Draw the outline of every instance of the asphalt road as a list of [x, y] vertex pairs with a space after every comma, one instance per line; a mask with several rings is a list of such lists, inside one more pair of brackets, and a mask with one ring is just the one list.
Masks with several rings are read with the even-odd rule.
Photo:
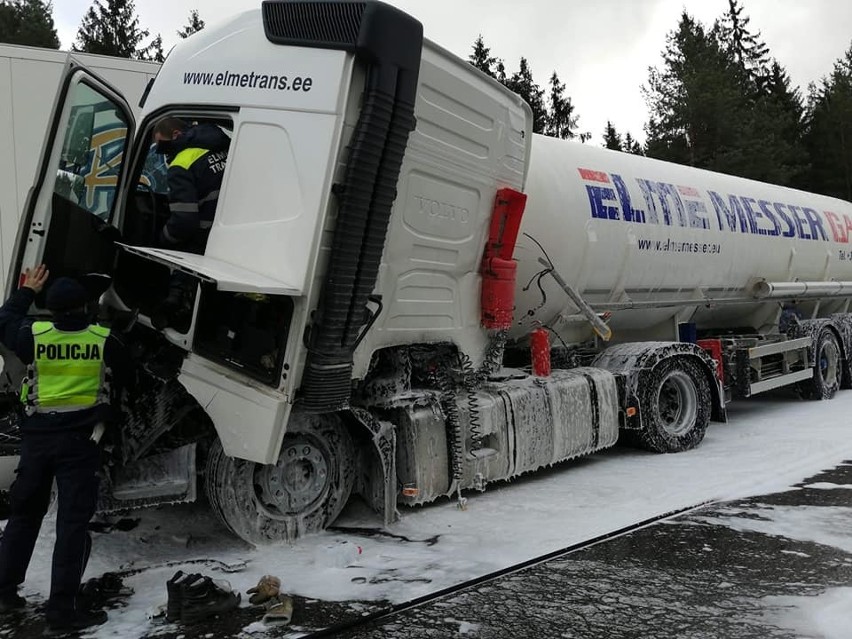
[[[789, 612], [788, 598], [815, 597], [832, 588], [852, 586], [852, 555], [842, 548], [852, 546], [852, 490], [852, 462], [802, 482], [801, 487], [821, 482], [838, 485], [830, 490], [803, 487], [777, 494], [710, 506], [497, 579], [380, 620], [327, 635], [349, 639], [373, 638], [404, 639], [443, 637], [476, 637], [484, 639], [513, 639], [561, 637], [573, 639], [672, 639], [797, 639], [824, 636], [792, 630], [777, 617]], [[242, 607], [237, 613], [188, 628], [163, 625], [148, 636], [163, 639], [211, 639], [293, 637], [335, 626], [351, 624], [388, 608], [380, 602], [331, 603], [297, 598], [291, 627], [249, 635], [243, 629], [259, 619], [258, 610]], [[42, 635], [38, 609], [0, 621], [0, 638], [33, 639]], [[816, 529], [828, 519], [837, 542], [830, 545], [802, 539], [801, 529], [791, 539], [786, 522], [812, 520]], [[783, 522], [772, 515], [782, 511]]]
[[[815, 597], [831, 588], [852, 586], [852, 555], [834, 546], [786, 538], [784, 526], [766, 515], [780, 507], [787, 521], [798, 521], [796, 510], [805, 518], [825, 520], [811, 510], [820, 507], [840, 531], [848, 530], [849, 544], [852, 548], [852, 491], [848, 488], [823, 489], [805, 488], [752, 499], [716, 505], [635, 532], [494, 581], [366, 627], [335, 635], [347, 639], [385, 638], [404, 639], [465, 636], [486, 639], [511, 639], [563, 637], [574, 639], [675, 639], [797, 639], [823, 636], [814, 628], [789, 629], [778, 623], [778, 615], [789, 614], [789, 598]], [[852, 465], [843, 465], [806, 481], [802, 485], [822, 482], [852, 486]], [[751, 521], [764, 532], [734, 529], [751, 526], [730, 526], [731, 519]], [[852, 638], [852, 611], [848, 635]]]

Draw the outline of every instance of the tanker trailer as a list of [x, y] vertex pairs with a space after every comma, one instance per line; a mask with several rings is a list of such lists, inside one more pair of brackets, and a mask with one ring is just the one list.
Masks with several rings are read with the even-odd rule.
[[[391, 525], [399, 504], [423, 504], [611, 447], [621, 440], [664, 453], [698, 446], [711, 419], [724, 420], [727, 399], [796, 383], [806, 395], [826, 399], [849, 380], [849, 236], [852, 208], [844, 202], [533, 135], [531, 110], [522, 99], [465, 61], [423, 38], [420, 23], [383, 2], [266, 1], [262, 7], [201, 31], [175, 47], [146, 94], [136, 139], [117, 140], [109, 214], [98, 218], [54, 189], [62, 149], [86, 146], [92, 132], [68, 124], [73, 109], [105, 105], [133, 131], [133, 112], [113, 88], [75, 63], [69, 67], [36, 184], [23, 219], [8, 288], [16, 286], [22, 269], [46, 261], [53, 276], [100, 273], [102, 319], [121, 332], [138, 361], [138, 382], [124, 396], [124, 423], [105, 472], [102, 512], [195, 499], [198, 476], [214, 510], [233, 532], [252, 543], [293, 538], [327, 527], [357, 493]], [[218, 126], [232, 139], [215, 218], [203, 255], [162, 248], [156, 241], [169, 214], [168, 197], [142, 181], [153, 126], [163, 115]], [[190, 284], [187, 314], [151, 321], [176, 271]]]
[[[654, 450], [675, 451], [695, 445], [702, 435], [685, 427], [696, 398], [684, 370], [667, 371], [668, 382], [636, 374], [636, 367], [647, 369], [666, 348], [654, 340], [694, 344], [712, 356], [725, 401], [793, 384], [805, 396], [825, 400], [849, 385], [850, 301], [852, 294], [852, 252], [849, 248], [852, 206], [845, 201], [712, 172], [536, 135], [533, 140], [526, 191], [528, 202], [516, 255], [519, 283], [538, 282], [538, 286], [521, 286], [517, 292], [516, 324], [509, 336], [521, 338], [526, 327], [541, 325], [553, 333], [558, 352], [631, 378], [627, 385], [637, 412], [622, 423], [623, 438]], [[606, 318], [613, 337], [606, 346], [580, 309], [548, 275], [548, 268], [556, 269], [590, 309]], [[649, 384], [661, 403], [670, 394], [688, 410], [671, 410], [668, 425], [657, 422], [657, 411], [639, 409]]]

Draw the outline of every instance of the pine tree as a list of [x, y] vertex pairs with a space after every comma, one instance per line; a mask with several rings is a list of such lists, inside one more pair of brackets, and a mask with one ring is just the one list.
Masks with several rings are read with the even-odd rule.
[[77, 51], [127, 58], [145, 59], [148, 54], [148, 46], [140, 47], [141, 42], [149, 36], [149, 31], [140, 27], [133, 0], [95, 0], [84, 17], [77, 34], [77, 41], [72, 48]]
[[663, 55], [664, 69], [651, 69], [647, 85], [643, 88], [651, 117], [646, 127], [647, 141], [646, 152], [651, 157], [736, 174], [744, 168], [738, 165], [740, 158], [733, 152], [743, 133], [741, 124], [744, 102], [738, 72], [729, 55], [721, 49], [715, 38], [689, 14], [683, 11], [677, 29], [669, 34]]
[[52, 3], [44, 0], [0, 0], [0, 41], [11, 44], [32, 46], [59, 49], [60, 44], [52, 15]]
[[522, 56], [518, 71], [508, 76], [503, 59], [491, 55], [491, 49], [485, 45], [483, 37], [479, 35], [472, 47], [473, 51], [468, 59], [469, 63], [495, 79], [525, 100], [531, 108], [533, 120], [533, 132], [555, 137], [572, 139], [577, 138], [584, 142], [591, 138], [591, 134], [586, 132], [577, 134], [575, 130], [579, 119], [574, 113], [575, 108], [570, 97], [565, 96], [565, 85], [561, 82], [556, 71], [551, 75], [549, 83], [549, 96], [545, 101], [545, 91], [534, 80], [527, 59]]
[[636, 155], [644, 155], [643, 149], [640, 143], [634, 139], [630, 132], [627, 132], [624, 137], [623, 148], [624, 152]]
[[743, 157], [749, 164], [747, 176], [780, 184], [795, 184], [803, 172], [802, 122], [803, 112], [801, 97], [791, 83], [783, 67], [771, 57], [768, 46], [762, 41], [759, 32], [752, 32], [749, 27], [750, 20], [738, 0], [729, 0], [729, 9], [714, 26], [714, 34], [720, 45], [732, 59], [739, 73], [742, 93], [745, 99], [742, 120], [746, 125], [741, 143]]
[[575, 131], [578, 121], [578, 117], [574, 115], [574, 107], [570, 97], [564, 96], [565, 86], [559, 79], [555, 70], [550, 79], [550, 89], [549, 106], [544, 133], [549, 136], [564, 139], [573, 139], [576, 135]]
[[801, 108], [796, 106], [800, 99], [781, 66], [770, 59], [768, 49], [747, 28], [748, 22], [736, 0], [729, 0], [730, 12], [709, 31], [687, 14], [683, 14], [677, 30], [670, 35], [665, 53], [663, 70], [652, 70], [645, 90], [651, 116], [646, 127], [647, 139], [646, 151], [649, 156], [781, 185], [793, 184], [803, 172], [803, 153], [801, 145]]
[[494, 67], [499, 61], [490, 54], [490, 48], [486, 47], [484, 41], [483, 37], [480, 33], [473, 45], [473, 51], [469, 57], [468, 60], [472, 65], [492, 77], [497, 77]]
[[804, 142], [804, 108], [800, 92], [792, 84], [787, 72], [777, 61], [773, 60], [763, 83], [762, 93], [754, 103], [754, 119], [755, 125], [750, 131], [752, 138], [757, 140], [755, 153], [761, 157], [756, 162], [763, 167], [760, 178], [780, 184], [791, 185], [802, 187], [806, 186], [803, 181], [807, 170], [807, 155]]
[[623, 143], [621, 136], [617, 131], [611, 121], [607, 121], [603, 137], [604, 143], [604, 147], [611, 150], [622, 151], [624, 150]]
[[502, 59], [499, 59], [496, 64], [494, 77], [502, 84], [505, 86], [507, 82], [507, 75], [504, 62]]
[[519, 71], [514, 73], [505, 83], [508, 88], [516, 93], [526, 101], [532, 110], [534, 133], [543, 133], [547, 124], [548, 116], [544, 101], [544, 91], [534, 80], [528, 62], [525, 57], [521, 57]]
[[161, 63], [165, 61], [165, 57], [163, 47], [163, 43], [161, 34], [158, 34], [146, 48], [137, 51], [136, 57], [141, 60], [146, 60]]
[[177, 31], [177, 36], [184, 39], [205, 28], [205, 22], [200, 18], [198, 10], [194, 9], [190, 11], [188, 22], [181, 30]]
[[811, 85], [808, 108], [805, 141], [809, 154], [808, 188], [824, 194], [852, 201], [852, 45], [843, 57], [837, 61], [831, 74], [817, 85]]
[[771, 62], [768, 46], [760, 38], [760, 32], [752, 33], [749, 29], [750, 18], [744, 14], [744, 8], [739, 4], [739, 0], [728, 0], [729, 9], [714, 26], [714, 33], [724, 48], [734, 59], [744, 75], [744, 79], [756, 93], [762, 93], [770, 74]]

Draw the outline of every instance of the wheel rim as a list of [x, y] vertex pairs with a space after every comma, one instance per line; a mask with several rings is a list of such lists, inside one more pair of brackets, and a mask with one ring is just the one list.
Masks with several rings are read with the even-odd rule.
[[833, 339], [828, 339], [824, 343], [820, 352], [820, 360], [819, 364], [822, 380], [826, 386], [831, 387], [835, 385], [838, 379], [839, 365], [840, 356], [838, 347], [836, 343]]
[[669, 372], [660, 384], [657, 396], [656, 407], [657, 419], [665, 431], [674, 436], [679, 436], [691, 430], [695, 423], [698, 401], [695, 385], [688, 374], [679, 370]]
[[286, 441], [276, 464], [261, 466], [255, 472], [255, 492], [259, 503], [272, 518], [304, 512], [324, 497], [329, 480], [329, 465], [325, 450], [312, 441], [304, 437], [297, 437]]

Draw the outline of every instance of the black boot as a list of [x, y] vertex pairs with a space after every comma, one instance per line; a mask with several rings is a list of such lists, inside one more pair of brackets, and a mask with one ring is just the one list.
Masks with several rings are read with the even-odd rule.
[[11, 593], [0, 596], [0, 614], [20, 610], [26, 606], [26, 600], [16, 593]]
[[202, 579], [201, 575], [197, 574], [186, 574], [179, 570], [175, 573], [171, 579], [167, 581], [167, 592], [168, 596], [167, 603], [166, 619], [171, 622], [180, 621], [183, 608], [184, 590], [187, 586]]
[[218, 584], [208, 577], [204, 576], [182, 588], [182, 603], [181, 620], [184, 625], [194, 624], [231, 611], [237, 608], [240, 602], [240, 595]]
[[48, 617], [47, 625], [44, 632], [44, 636], [49, 637], [60, 637], [75, 633], [88, 628], [104, 624], [108, 618], [107, 612], [101, 611], [79, 611], [71, 612], [66, 616], [58, 616]]

